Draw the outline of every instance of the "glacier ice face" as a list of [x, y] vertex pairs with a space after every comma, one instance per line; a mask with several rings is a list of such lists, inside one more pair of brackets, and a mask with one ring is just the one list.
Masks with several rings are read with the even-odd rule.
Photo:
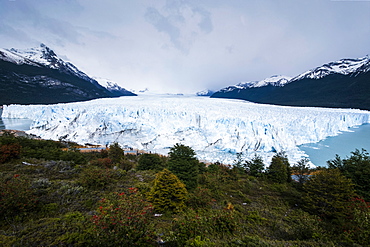
[[14, 105], [4, 106], [2, 118], [28, 118], [33, 120], [29, 133], [37, 135], [47, 139], [63, 139], [83, 143], [98, 143], [103, 145], [117, 142], [126, 147], [131, 147], [164, 154], [168, 153], [170, 147], [177, 143], [182, 143], [193, 148], [197, 154], [200, 160], [228, 163], [232, 163], [238, 152], [243, 152], [243, 158], [251, 158], [255, 154], [260, 154], [267, 163], [276, 151], [285, 151], [290, 161], [294, 163], [305, 155], [297, 146], [302, 144], [317, 142], [329, 136], [335, 136], [351, 127], [369, 122], [370, 112], [366, 111], [347, 109], [336, 109], [301, 107], [289, 107], [257, 104], [239, 100], [169, 95], [156, 96], [150, 95], [143, 95], [135, 97], [126, 97], [94, 100], [83, 102], [49, 105]]

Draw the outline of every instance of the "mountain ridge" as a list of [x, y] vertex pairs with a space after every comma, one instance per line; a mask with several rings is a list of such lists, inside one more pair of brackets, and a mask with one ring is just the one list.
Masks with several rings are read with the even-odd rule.
[[136, 95], [124, 89], [120, 91], [109, 90], [101, 85], [95, 80], [80, 70], [70, 62], [66, 62], [55, 54], [50, 48], [43, 44], [39, 47], [22, 50], [18, 49], [0, 49], [0, 104], [41, 104], [62, 103], [89, 100], [98, 98], [126, 96]]
[[[368, 96], [370, 93], [370, 59], [368, 55], [364, 57], [356, 59], [343, 59], [325, 64], [314, 69], [305, 72], [293, 77], [282, 85], [274, 85], [274, 83], [265, 84], [261, 82], [268, 80], [268, 78], [260, 82], [237, 84], [236, 86], [232, 86], [226, 87], [214, 93], [211, 97], [216, 98], [231, 98], [247, 100], [257, 103], [271, 104], [291, 106], [331, 107], [332, 108], [356, 108], [366, 110], [370, 110], [370, 100]], [[260, 84], [263, 86], [258, 87], [254, 86]]]

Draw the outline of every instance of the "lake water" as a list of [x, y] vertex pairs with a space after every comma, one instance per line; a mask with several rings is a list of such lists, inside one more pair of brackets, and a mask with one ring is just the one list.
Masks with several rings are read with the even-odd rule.
[[302, 150], [308, 155], [312, 163], [317, 166], [327, 166], [326, 161], [334, 159], [337, 153], [341, 158], [344, 158], [351, 155], [351, 152], [357, 149], [361, 150], [362, 148], [370, 152], [370, 124], [365, 124], [349, 130], [352, 132], [344, 132], [337, 136], [327, 138], [317, 143], [305, 144], [301, 145], [300, 148]]
[[30, 126], [32, 122], [32, 120], [28, 119], [5, 119], [7, 118], [2, 119], [1, 116], [2, 113], [2, 109], [0, 109], [0, 130], [5, 129], [20, 130], [25, 131], [30, 129]]

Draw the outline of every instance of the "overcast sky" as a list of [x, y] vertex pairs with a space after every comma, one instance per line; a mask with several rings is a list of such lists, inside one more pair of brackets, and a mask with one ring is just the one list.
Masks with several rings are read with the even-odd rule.
[[44, 43], [64, 59], [69, 60], [88, 75], [109, 78], [125, 88], [138, 90], [148, 88], [152, 91], [166, 93], [192, 93], [205, 89], [217, 90], [223, 87], [241, 82], [259, 80], [276, 74], [293, 76], [328, 62], [344, 58], [354, 58], [363, 57], [370, 53], [370, 0], [0, 0], [0, 43], [2, 48], [29, 48]]

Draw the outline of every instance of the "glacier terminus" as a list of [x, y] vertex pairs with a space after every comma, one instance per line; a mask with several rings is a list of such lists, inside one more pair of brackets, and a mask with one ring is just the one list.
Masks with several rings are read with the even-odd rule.
[[107, 145], [117, 142], [123, 147], [134, 148], [166, 155], [173, 144], [180, 143], [192, 147], [200, 160], [230, 164], [235, 160], [237, 153], [242, 153], [243, 159], [250, 159], [256, 154], [261, 156], [267, 163], [276, 152], [285, 151], [292, 164], [307, 155], [297, 147], [303, 144], [318, 142], [330, 136], [334, 136], [353, 127], [370, 122], [370, 112], [365, 110], [304, 107], [294, 107], [258, 104], [240, 100], [211, 98], [181, 95], [140, 95], [136, 97], [105, 98], [82, 102], [45, 105], [12, 105], [4, 106], [2, 118], [27, 118], [33, 120], [29, 133], [48, 139], [73, 141], [81, 144], [88, 143]]

